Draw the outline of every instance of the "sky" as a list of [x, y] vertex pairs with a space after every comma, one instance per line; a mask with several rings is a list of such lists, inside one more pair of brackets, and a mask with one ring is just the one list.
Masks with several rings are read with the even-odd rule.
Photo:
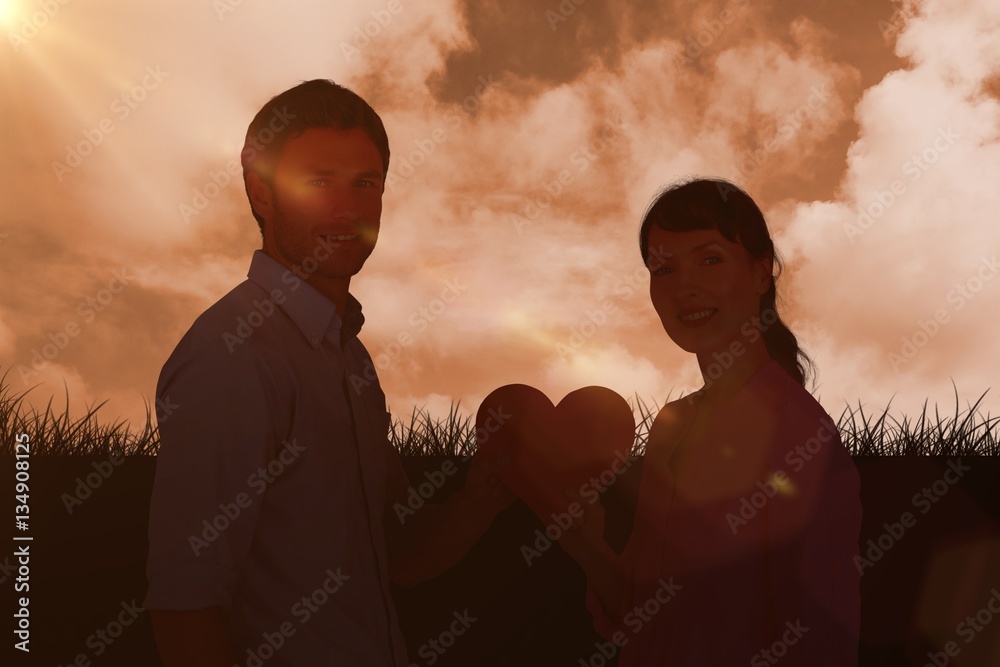
[[354, 90], [374, 105], [387, 127], [392, 155], [377, 249], [350, 287], [366, 312], [361, 338], [374, 358], [391, 412], [405, 418], [415, 406], [444, 417], [453, 403], [471, 415], [488, 392], [509, 382], [534, 385], [556, 401], [575, 388], [597, 384], [656, 405], [702, 386], [697, 361], [668, 339], [650, 303], [636, 236], [642, 213], [660, 187], [693, 176], [722, 176], [745, 188], [763, 209], [785, 268], [778, 282], [779, 312], [818, 367], [813, 394], [836, 419], [846, 406], [913, 417], [926, 401], [949, 415], [984, 396], [980, 412], [998, 414], [1000, 279], [997, 185], [1000, 181], [1000, 3], [975, 1], [603, 0], [387, 0], [323, 3], [222, 0], [125, 2], [121, 0], [0, 0], [3, 159], [0, 166], [0, 367], [12, 392], [26, 391], [29, 406], [66, 405], [74, 416], [102, 400], [99, 418], [143, 424], [162, 363], [199, 313], [243, 280], [260, 236], [246, 201], [237, 161], [247, 125], [266, 99], [306, 79], [329, 78]]

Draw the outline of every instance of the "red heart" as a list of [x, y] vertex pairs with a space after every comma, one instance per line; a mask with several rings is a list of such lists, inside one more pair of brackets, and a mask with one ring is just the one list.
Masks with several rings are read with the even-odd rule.
[[628, 459], [635, 437], [634, 416], [626, 401], [612, 390], [595, 385], [572, 391], [555, 407], [541, 391], [526, 385], [514, 384], [500, 387], [487, 396], [477, 412], [477, 449], [489, 455], [508, 455], [511, 461], [497, 473], [502, 481], [525, 502], [544, 523], [552, 520], [552, 514], [565, 512], [571, 501], [564, 492], [569, 489], [588, 497], [581, 490], [586, 484], [599, 491], [601, 486], [613, 482]]

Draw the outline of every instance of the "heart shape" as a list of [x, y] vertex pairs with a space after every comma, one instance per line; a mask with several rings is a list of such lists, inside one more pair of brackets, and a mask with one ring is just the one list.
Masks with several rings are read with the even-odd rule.
[[630, 464], [628, 459], [635, 437], [634, 416], [626, 401], [614, 391], [601, 386], [589, 386], [571, 392], [556, 406], [540, 391], [527, 385], [513, 384], [500, 387], [489, 394], [478, 409], [476, 420], [477, 450], [492, 456], [507, 455], [511, 461], [497, 472], [500, 479], [530, 507], [543, 523], [551, 521], [557, 513], [565, 513], [571, 501], [565, 494], [566, 489], [572, 489], [586, 498], [593, 497], [617, 478]]

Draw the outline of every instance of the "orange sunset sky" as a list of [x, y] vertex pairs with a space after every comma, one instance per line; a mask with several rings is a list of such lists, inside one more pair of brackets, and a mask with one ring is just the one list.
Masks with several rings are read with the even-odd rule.
[[380, 112], [389, 134], [392, 156], [378, 248], [352, 285], [368, 319], [360, 336], [375, 358], [391, 411], [405, 418], [415, 404], [443, 417], [454, 400], [471, 414], [490, 390], [511, 382], [533, 384], [556, 400], [580, 385], [599, 384], [658, 403], [701, 386], [696, 361], [668, 340], [650, 304], [636, 240], [640, 216], [658, 187], [685, 176], [718, 174], [744, 186], [764, 209], [787, 270], [778, 284], [783, 315], [819, 368], [815, 394], [836, 419], [847, 404], [881, 412], [892, 396], [895, 415], [916, 415], [925, 400], [953, 414], [955, 385], [964, 408], [991, 387], [981, 411], [998, 411], [1000, 273], [1000, 2], [583, 0], [272, 2], [257, 0], [148, 1], [0, 0], [3, 159], [0, 216], [0, 362], [13, 392], [33, 387], [28, 403], [62, 405], [65, 381], [74, 414], [106, 398], [101, 416], [142, 421], [161, 366], [194, 317], [243, 279], [260, 238], [235, 168], [247, 125], [265, 99], [305, 79], [330, 78], [357, 91]]

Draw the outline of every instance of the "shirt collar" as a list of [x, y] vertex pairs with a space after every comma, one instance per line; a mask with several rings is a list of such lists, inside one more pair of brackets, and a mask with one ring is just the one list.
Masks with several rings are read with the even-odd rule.
[[338, 346], [344, 340], [357, 335], [364, 322], [361, 305], [352, 295], [348, 294], [344, 318], [339, 315], [333, 302], [290, 270], [262, 250], [256, 250], [253, 255], [247, 277], [268, 292], [269, 296], [291, 319], [313, 347], [318, 347], [325, 337]]

